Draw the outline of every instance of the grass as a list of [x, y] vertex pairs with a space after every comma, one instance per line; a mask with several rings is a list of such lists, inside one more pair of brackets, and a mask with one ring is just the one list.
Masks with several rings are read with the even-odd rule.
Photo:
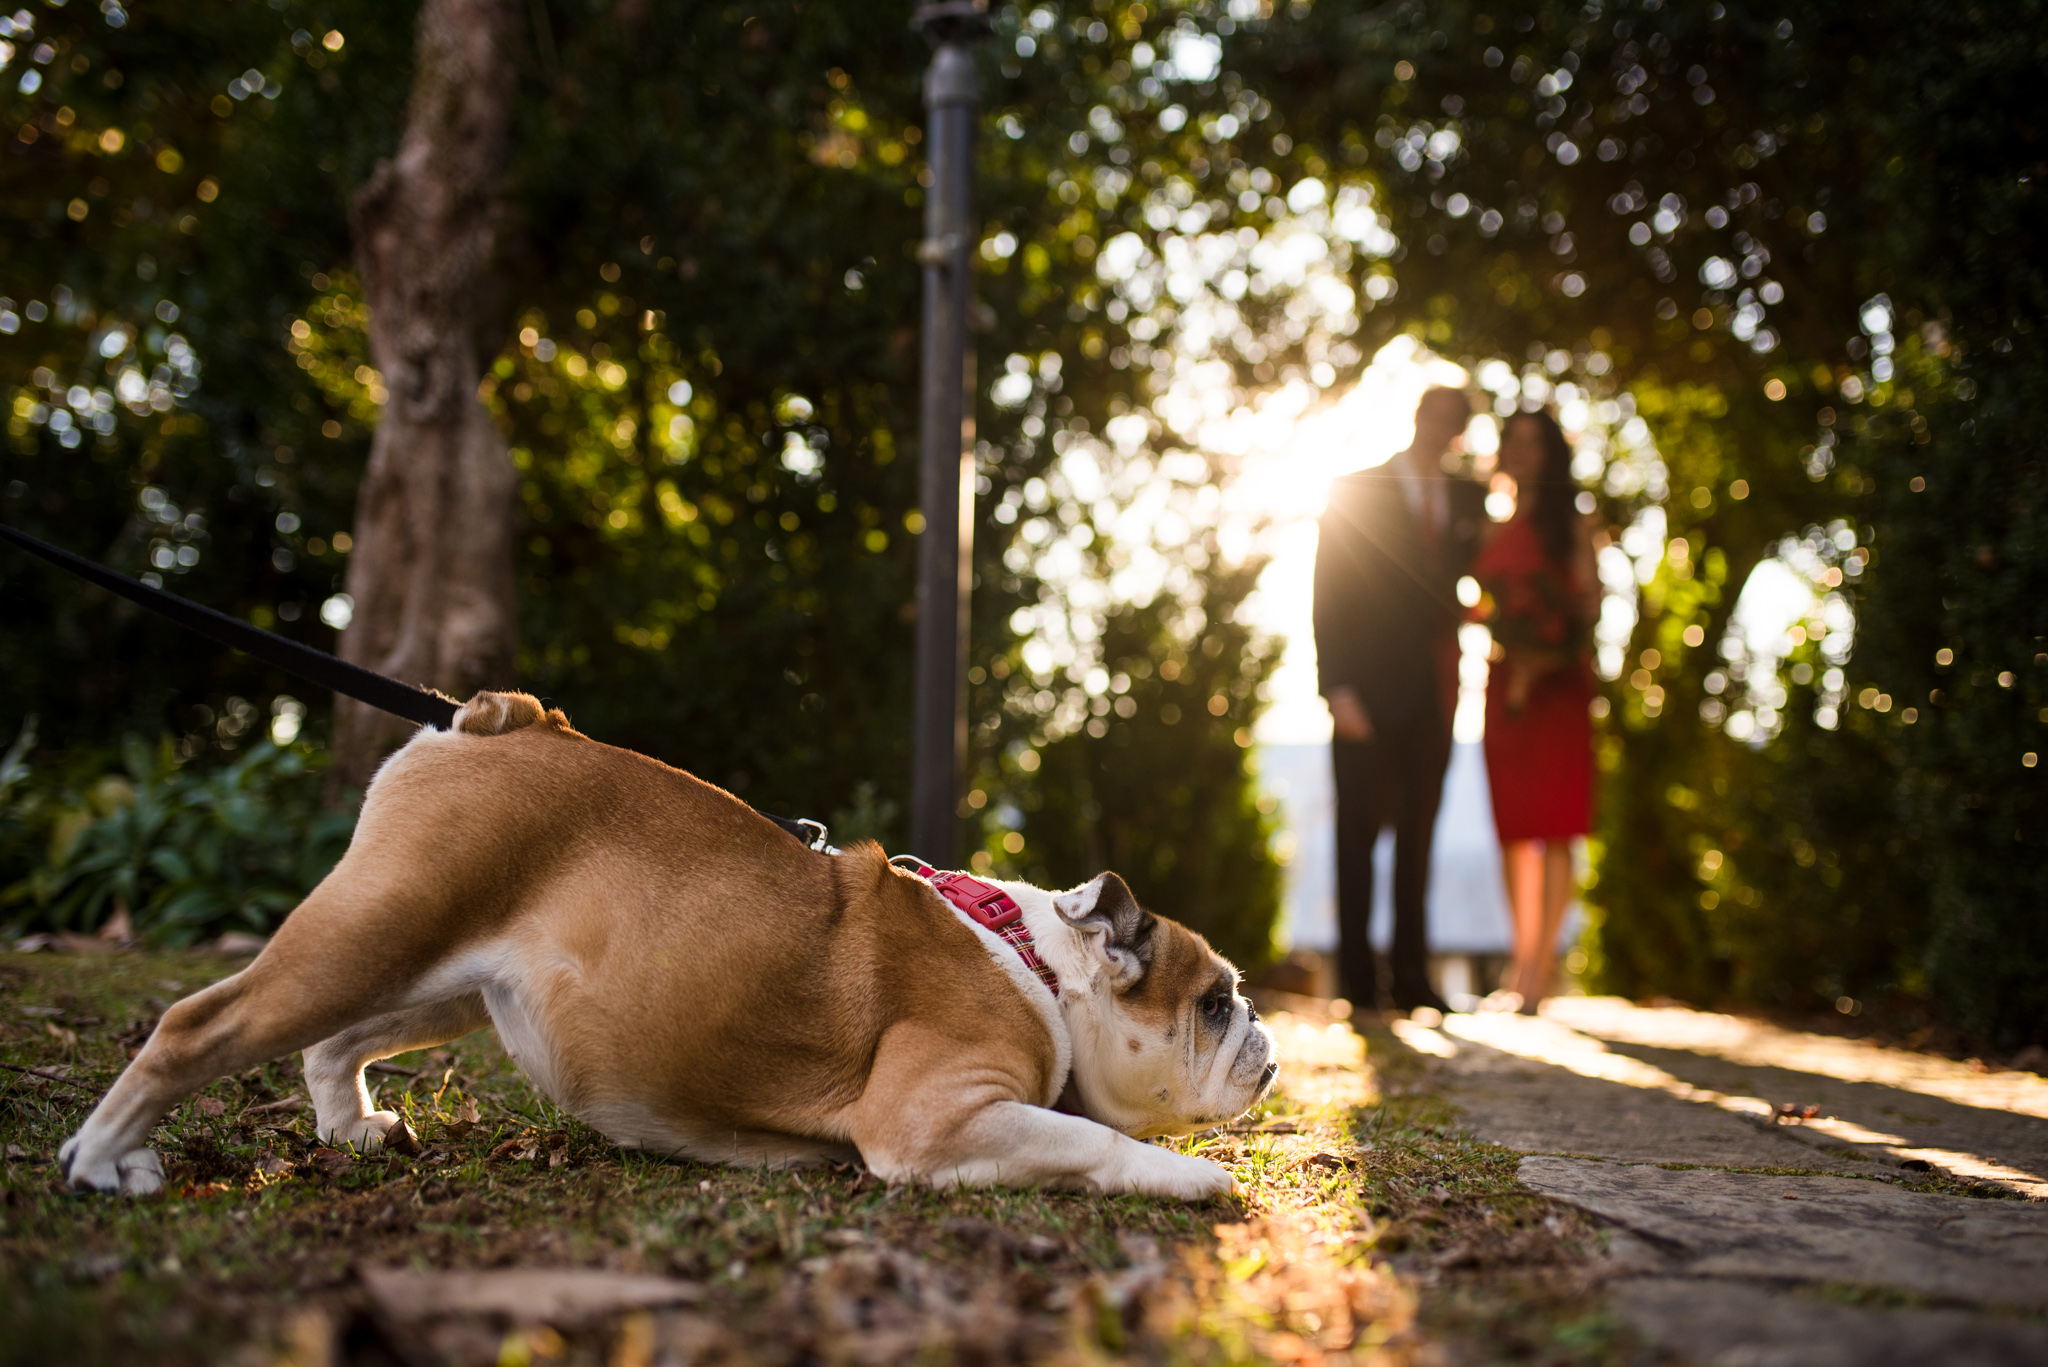
[[[616, 1362], [1144, 1361], [1200, 1364], [1263, 1361], [1437, 1362], [1451, 1356], [1549, 1363], [1620, 1361], [1628, 1344], [1600, 1313], [1584, 1263], [1599, 1238], [1583, 1218], [1519, 1187], [1513, 1152], [1472, 1141], [1390, 1034], [1281, 1015], [1284, 1090], [1252, 1117], [1179, 1145], [1231, 1166], [1246, 1189], [1240, 1198], [1201, 1206], [1028, 1190], [941, 1192], [885, 1185], [858, 1169], [768, 1173], [661, 1160], [617, 1149], [533, 1092], [486, 1031], [372, 1074], [381, 1101], [411, 1118], [422, 1152], [363, 1156], [318, 1144], [294, 1059], [218, 1082], [165, 1118], [152, 1137], [168, 1168], [167, 1194], [136, 1202], [63, 1191], [51, 1159], [169, 1002], [237, 968], [238, 962], [186, 952], [81, 956], [0, 954], [0, 1061], [64, 1077], [0, 1072], [0, 1362]], [[583, 1267], [676, 1276], [702, 1289], [689, 1308], [552, 1326], [478, 1320], [401, 1324], [380, 1313], [356, 1271], [364, 1264], [426, 1268]]]
[[1361, 1137], [1366, 1146], [1361, 1199], [1373, 1225], [1368, 1241], [1419, 1289], [1419, 1336], [1444, 1348], [1455, 1361], [1585, 1364], [1636, 1361], [1636, 1345], [1626, 1330], [1603, 1310], [1593, 1263], [1606, 1238], [1586, 1214], [1524, 1188], [1516, 1175], [1523, 1153], [1475, 1138], [1429, 1082], [1430, 1060], [1409, 1050], [1378, 1024], [1367, 1024], [1363, 1035], [1379, 1076], [1377, 1103], [1362, 1113]]

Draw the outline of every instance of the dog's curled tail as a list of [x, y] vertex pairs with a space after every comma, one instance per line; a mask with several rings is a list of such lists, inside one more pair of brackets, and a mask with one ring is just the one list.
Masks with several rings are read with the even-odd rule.
[[547, 720], [556, 720], [566, 729], [566, 718], [558, 711], [551, 714], [531, 695], [520, 692], [479, 691], [455, 713], [451, 723], [451, 731], [481, 736], [501, 735]]

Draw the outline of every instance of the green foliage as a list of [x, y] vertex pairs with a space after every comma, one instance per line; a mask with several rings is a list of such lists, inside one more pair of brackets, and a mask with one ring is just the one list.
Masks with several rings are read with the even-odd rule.
[[[1272, 959], [1281, 881], [1274, 861], [1246, 855], [1264, 849], [1272, 836], [1271, 806], [1245, 772], [1244, 753], [1260, 704], [1259, 689], [1278, 656], [1277, 642], [1255, 640], [1243, 625], [1211, 620], [1184, 650], [1186, 636], [1154, 605], [1110, 612], [1101, 642], [1102, 676], [1074, 703], [1089, 720], [1070, 719], [1065, 735], [1006, 757], [975, 792], [990, 799], [983, 859], [1004, 873], [1055, 887], [1072, 886], [1107, 868], [1122, 875], [1142, 905], [1190, 925], [1242, 969], [1254, 970]], [[1248, 589], [1256, 563], [1222, 578], [1212, 592], [1210, 607], [1220, 610]]]
[[[861, 833], [896, 839], [905, 805], [916, 533], [916, 335], [924, 47], [895, 3], [632, 8], [571, 1], [522, 11], [534, 43], [520, 81], [501, 323], [485, 391], [522, 471], [520, 680], [595, 736], [685, 765], [770, 811], [845, 815]], [[331, 649], [319, 607], [341, 584], [354, 488], [384, 393], [366, 355], [346, 232], [347, 197], [396, 143], [409, 78], [412, 6], [282, 4], [134, 14], [118, 29], [78, 9], [37, 18], [56, 50], [40, 90], [2, 94], [9, 122], [38, 130], [0, 156], [0, 253], [9, 287], [56, 310], [0, 338], [11, 416], [0, 459], [0, 516], [241, 616]], [[1200, 136], [1140, 128], [1151, 170], [1097, 186], [1100, 156], [1069, 141], [1126, 82], [1102, 44], [1166, 43], [1167, 16], [1133, 19], [1104, 41], [1080, 12], [1045, 34], [1031, 63], [986, 48], [981, 204], [1015, 250], [982, 252], [973, 659], [982, 671], [1019, 656], [1014, 614], [1044, 591], [1015, 509], [1057, 462], [1056, 440], [1144, 411], [1172, 379], [1106, 344], [1095, 251], [1116, 230], [1146, 233], [1147, 198], [1181, 165], [1205, 164]], [[111, 730], [181, 731], [188, 752], [220, 741], [215, 721], [289, 683], [226, 652], [194, 651], [172, 630], [11, 555], [0, 558], [0, 588], [29, 607], [0, 624], [0, 650], [33, 666], [0, 679], [0, 707], [42, 712], [46, 745], [78, 744]], [[1122, 796], [1133, 821], [1159, 820], [1196, 781], [1228, 809], [1252, 801], [1237, 716], [1198, 714], [1211, 760], [1183, 774], [1184, 748], [1165, 749]], [[1093, 666], [1078, 658], [1042, 672], [1018, 698], [978, 690], [971, 735], [976, 770], [1029, 737], [1059, 741], [1051, 715]], [[1257, 823], [1216, 827], [1214, 859], [1273, 869]], [[72, 385], [109, 394], [108, 414], [90, 429], [56, 414]], [[1182, 604], [1215, 596], [1208, 561], [1171, 552]], [[987, 391], [1024, 358], [1038, 381], [1027, 403], [997, 404]], [[1274, 906], [1252, 878], [1235, 915], [1269, 927]], [[1201, 647], [1184, 632], [1159, 638], [1162, 655]], [[1003, 43], [1013, 52], [1022, 16], [1003, 13]]]
[[[2048, 47], [2042, 7], [1663, 6], [1332, 0], [1240, 20], [1206, 0], [1160, 13], [1119, 4], [998, 10], [984, 61], [974, 610], [970, 843], [1066, 882], [1124, 857], [1257, 957], [1272, 872], [1236, 733], [1255, 706], [1265, 646], [1227, 643], [1231, 710], [1162, 726], [1161, 662], [1196, 659], [1247, 589], [1207, 538], [1193, 492], [1232, 473], [1199, 420], [1202, 386], [1334, 385], [1398, 334], [1615, 404], [1606, 470], [1588, 480], [1612, 529], [1655, 527], [1657, 547], [1631, 555], [1644, 592], [1609, 700], [1595, 960], [1609, 988], [1800, 1005], [1930, 992], [1958, 1022], [2011, 1044], [2048, 1031], [2040, 756], [2048, 683], [2040, 461], [2029, 421], [2044, 408], [2038, 132], [2018, 119]], [[904, 805], [911, 608], [921, 46], [893, 4], [534, 9], [534, 62], [521, 79], [501, 351], [486, 387], [523, 470], [522, 678], [596, 734], [683, 763], [771, 809], [848, 813], [887, 840]], [[117, 28], [78, 8], [38, 13], [42, 88], [8, 82], [0, 188], [8, 403], [0, 492], [9, 520], [325, 646], [318, 605], [339, 587], [349, 502], [381, 397], [348, 278], [346, 195], [394, 144], [408, 84], [409, 10], [286, 3], [139, 13]], [[0, 709], [41, 712], [50, 742], [171, 726], [192, 754], [285, 681], [8, 555]], [[1786, 541], [1856, 621], [1753, 660], [1727, 634], [1736, 595]], [[1196, 536], [1154, 545], [1129, 516], [1132, 482], [1172, 488]], [[1090, 598], [1059, 557], [1114, 583], [1146, 552], [1170, 562], [1163, 588]], [[1093, 671], [1131, 678], [1132, 718], [1093, 717]], [[1291, 223], [1319, 233], [1318, 255], [1279, 250]]]
[[0, 778], [0, 859], [0, 916], [10, 936], [33, 930], [92, 932], [125, 911], [135, 931], [160, 944], [181, 946], [231, 929], [267, 933], [328, 873], [345, 849], [354, 826], [354, 809], [321, 811], [322, 763], [308, 746], [279, 747], [264, 739], [230, 762], [203, 767], [181, 765], [168, 737], [153, 748], [132, 737], [123, 748], [124, 773], [100, 774], [88, 780], [38, 782], [13, 753]]
[[[0, 288], [1, 514], [12, 524], [324, 649], [334, 642], [317, 609], [339, 587], [343, 560], [331, 540], [347, 526], [368, 432], [345, 408], [331, 407], [282, 344], [313, 278], [348, 261], [347, 195], [395, 140], [411, 65], [410, 8], [347, 1], [321, 4], [139, 7], [118, 26], [89, 6], [33, 7], [0, 90]], [[197, 708], [226, 716], [229, 695], [263, 699], [290, 685], [283, 676], [232, 652], [193, 648], [188, 634], [11, 550], [0, 555], [0, 590], [12, 605], [0, 627], [0, 716], [40, 713], [45, 745], [95, 745], [119, 733], [204, 732]], [[347, 36], [340, 52], [310, 40], [333, 30]], [[242, 78], [254, 69], [264, 88], [252, 93]]]
[[27, 875], [38, 863], [44, 842], [33, 815], [36, 805], [23, 801], [33, 772], [25, 760], [36, 739], [36, 718], [30, 717], [25, 720], [12, 743], [0, 758], [0, 888], [8, 887]]
[[1899, 821], [1928, 886], [1927, 984], [1959, 1024], [2006, 1046], [2048, 1040], [2048, 863], [2040, 854], [2048, 820], [2048, 784], [2038, 763], [2048, 744], [2048, 488], [2038, 433], [2048, 394], [2043, 348], [2048, 319], [2040, 129], [1995, 112], [2008, 101], [2029, 101], [2048, 50], [2048, 7], [2027, 5], [1947, 10], [1929, 27], [1902, 13], [1898, 32], [1914, 41], [1864, 40], [1869, 83], [1836, 87], [1866, 118], [1872, 150], [1861, 197], [1881, 253], [1869, 284], [1883, 288], [1897, 321], [1896, 379], [1848, 415], [1842, 454], [1863, 468], [1862, 505], [1882, 556], [1859, 593], [1858, 672], [1873, 686], [1921, 708], [1923, 724], [1889, 733]]
[[[2048, 952], [2035, 911], [2044, 896], [2038, 756], [2048, 683], [2038, 447], [2043, 306], [2039, 131], [2000, 112], [2024, 104], [2048, 43], [2044, 7], [1668, 5], [1603, 7], [1530, 0], [1504, 5], [1318, 3], [1308, 14], [1246, 27], [1226, 48], [1226, 65], [1276, 106], [1289, 173], [1364, 181], [1403, 239], [1391, 256], [1399, 294], [1362, 321], [1367, 335], [1405, 327], [1449, 354], [1543, 361], [1547, 376], [1627, 399], [1655, 442], [1654, 462], [1611, 461], [1598, 492], [1616, 531], [1657, 509], [1674, 556], [1635, 566], [1648, 582], [1610, 701], [1593, 957], [1607, 988], [1793, 1004], [1930, 992], [1956, 1022], [2010, 1045], [2048, 1031]], [[1789, 644], [1782, 692], [1722, 634], [1744, 577], [1789, 536], [1856, 613], [1854, 655]], [[1771, 721], [1740, 741], [1723, 729], [1738, 711]]]

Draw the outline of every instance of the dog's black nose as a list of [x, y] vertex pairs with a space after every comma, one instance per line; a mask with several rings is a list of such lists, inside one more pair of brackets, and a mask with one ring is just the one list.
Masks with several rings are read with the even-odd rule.
[[1260, 1018], [1258, 1013], [1255, 1008], [1247, 998], [1246, 1003], [1248, 1017], [1251, 1022], [1257, 1022]]

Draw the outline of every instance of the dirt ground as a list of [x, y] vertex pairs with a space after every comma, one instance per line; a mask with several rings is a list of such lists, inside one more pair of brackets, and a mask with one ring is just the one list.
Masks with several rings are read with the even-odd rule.
[[1201, 1206], [1035, 1191], [947, 1193], [887, 1185], [858, 1170], [769, 1173], [669, 1162], [617, 1150], [534, 1093], [486, 1031], [373, 1071], [381, 1102], [409, 1116], [422, 1151], [364, 1157], [317, 1143], [295, 1059], [220, 1081], [167, 1117], [153, 1137], [172, 1178], [166, 1195], [138, 1202], [63, 1191], [52, 1158], [169, 1002], [241, 966], [217, 955], [138, 953], [0, 955], [0, 1362], [317, 1364], [1022, 1361], [1252, 1362], [1620, 1362], [1641, 1358], [1629, 1332], [1598, 1303], [1596, 1218], [1519, 1183], [1514, 1150], [1474, 1139], [1431, 1088], [1419, 1056], [1374, 1022], [1356, 1030], [1305, 999], [1272, 1016], [1282, 1046], [1282, 1090], [1253, 1116], [1181, 1144], [1231, 1165], [1245, 1187], [1241, 1198]]
[[220, 1081], [164, 1119], [154, 1137], [172, 1178], [166, 1195], [138, 1202], [68, 1193], [51, 1159], [170, 1002], [244, 962], [196, 953], [0, 954], [0, 1363], [531, 1364], [1018, 1362], [1529, 1364], [1999, 1364], [2048, 1361], [2048, 1079], [1739, 1018], [1581, 998], [1554, 1001], [1543, 1015], [1351, 1022], [1311, 998], [1266, 998], [1283, 1059], [1280, 1092], [1254, 1115], [1180, 1144], [1232, 1166], [1244, 1195], [1202, 1206], [1035, 1191], [939, 1192], [887, 1185], [856, 1169], [768, 1174], [621, 1153], [533, 1092], [487, 1032], [382, 1065], [371, 1080], [418, 1132], [420, 1152], [363, 1156], [317, 1143], [295, 1059]]

